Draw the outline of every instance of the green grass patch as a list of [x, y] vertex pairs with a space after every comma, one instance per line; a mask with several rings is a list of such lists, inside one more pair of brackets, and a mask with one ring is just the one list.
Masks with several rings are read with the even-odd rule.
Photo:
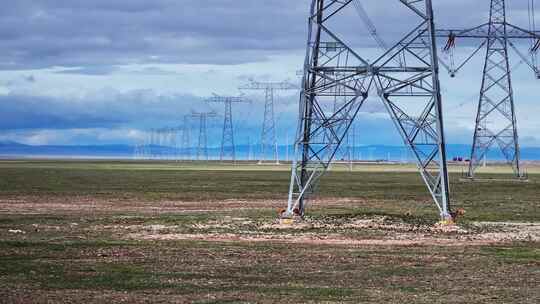
[[498, 246], [496, 247], [489, 247], [483, 248], [483, 252], [487, 254], [493, 255], [505, 261], [510, 262], [524, 263], [531, 262], [538, 264], [540, 264], [540, 248], [531, 247], [513, 246]]
[[[105, 162], [31, 161], [25, 162], [5, 161], [0, 163], [2, 174], [0, 181], [0, 195], [5, 196], [79, 197], [83, 196], [119, 200], [130, 200], [161, 201], [166, 200], [211, 202], [230, 199], [249, 200], [276, 199], [285, 202], [289, 184], [289, 171], [262, 166], [246, 165], [235, 167], [231, 165], [193, 163]], [[390, 166], [368, 166], [371, 170], [350, 172], [337, 170], [330, 172], [322, 178], [317, 196], [323, 198], [352, 198], [366, 203], [362, 205], [355, 204], [357, 210], [309, 210], [314, 213], [373, 214], [396, 216], [411, 214], [421, 218], [438, 219], [437, 211], [423, 182], [417, 172], [409, 172], [398, 166], [392, 171]], [[488, 182], [459, 182], [460, 174], [451, 174], [452, 207], [466, 209], [464, 220], [477, 221], [539, 221], [538, 203], [539, 176], [531, 174], [529, 183], [521, 183], [498, 181]], [[502, 178], [506, 175], [487, 173], [480, 176]], [[11, 219], [1, 218], [6, 224]]]

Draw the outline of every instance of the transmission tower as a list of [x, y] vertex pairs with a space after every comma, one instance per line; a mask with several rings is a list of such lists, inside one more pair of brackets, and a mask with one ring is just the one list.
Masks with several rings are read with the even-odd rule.
[[164, 128], [160, 128], [156, 130], [156, 134], [158, 150], [159, 155], [158, 158], [161, 159], [165, 159], [166, 155], [166, 129]]
[[183, 155], [183, 159], [186, 160], [191, 160], [191, 120], [192, 116], [190, 115], [184, 115], [183, 119], [182, 134], [182, 141], [181, 150]]
[[[342, 12], [352, 8], [352, 1], [325, 0], [312, 0], [311, 11], [309, 16], [308, 46], [302, 83], [299, 124], [295, 145], [295, 159], [293, 163], [288, 202], [287, 215], [297, 214], [304, 215], [307, 198], [313, 193], [320, 178], [330, 165], [369, 94], [371, 89], [376, 90], [406, 144], [413, 152], [421, 174], [443, 219], [450, 219], [450, 205], [440, 88], [438, 73], [438, 62], [431, 0], [402, 0], [394, 2], [407, 14], [400, 14], [402, 19], [416, 20], [415, 26], [396, 43], [374, 58], [361, 57], [352, 47], [351, 43], [340, 37], [340, 32], [333, 29], [333, 23], [347, 14]], [[331, 107], [335, 95], [346, 100], [335, 112]], [[338, 54], [347, 60], [337, 61]], [[421, 105], [421, 109], [412, 107], [412, 104]], [[400, 63], [406, 59], [406, 66]]]
[[191, 117], [199, 119], [199, 134], [198, 143], [197, 156], [197, 160], [201, 160], [201, 158], [207, 161], [209, 160], [208, 149], [207, 126], [207, 122], [208, 118], [212, 118], [218, 116], [214, 111], [208, 112], [202, 112], [192, 111]]
[[233, 103], [241, 103], [250, 102], [241, 96], [236, 97], [230, 96], [219, 96], [214, 94], [214, 96], [206, 100], [207, 102], [212, 103], [224, 103], [225, 108], [224, 111], [224, 119], [222, 135], [220, 158], [221, 161], [228, 159], [235, 161], [236, 159], [236, 155], [234, 137], [232, 106]]
[[[436, 31], [436, 36], [448, 38], [444, 50], [450, 53], [450, 63], [443, 63], [452, 77], [476, 55], [482, 48], [486, 47], [485, 61], [478, 105], [474, 135], [468, 173], [469, 178], [473, 178], [478, 167], [482, 165], [490, 149], [494, 146], [498, 146], [517, 178], [523, 178], [524, 176], [520, 161], [520, 150], [511, 74], [512, 70], [509, 61], [509, 46], [535, 73], [540, 78], [540, 70], [537, 64], [536, 57], [540, 43], [540, 32], [535, 31], [534, 20], [534, 0], [529, 0], [529, 16], [533, 15], [529, 30], [524, 29], [507, 22], [506, 7], [505, 0], [490, 0], [490, 17], [487, 23], [467, 29], [441, 29]], [[455, 48], [457, 38], [466, 38], [479, 39], [482, 43], [461, 63], [456, 65], [453, 53]], [[529, 52], [530, 58], [524, 54], [519, 49], [512, 41], [516, 39], [526, 39], [531, 41]]]
[[170, 160], [176, 158], [177, 146], [176, 140], [178, 128], [166, 127], [161, 128], [152, 130], [153, 135], [151, 141], [153, 141], [154, 148], [156, 148], [154, 154], [155, 158]]
[[166, 157], [164, 157], [168, 160], [173, 160], [176, 158], [177, 148], [177, 138], [178, 128], [174, 128], [170, 127], [172, 128], [166, 128], [164, 132], [165, 134], [165, 141], [167, 144], [168, 150], [167, 148]]
[[158, 129], [155, 129], [155, 128], [151, 130], [151, 140], [150, 138], [151, 144], [151, 158], [155, 160], [160, 159], [162, 154], [161, 143], [161, 131]]
[[134, 147], [133, 159], [136, 160], [144, 159], [144, 143], [142, 142], [137, 142]]
[[261, 153], [259, 162], [267, 161], [266, 156], [269, 152], [273, 154], [272, 159], [279, 163], [278, 147], [276, 137], [276, 126], [274, 112], [274, 99], [275, 91], [290, 90], [298, 90], [297, 86], [286, 81], [282, 82], [263, 82], [251, 81], [250, 83], [240, 87], [240, 90], [261, 90], [265, 91], [265, 107], [261, 138]]

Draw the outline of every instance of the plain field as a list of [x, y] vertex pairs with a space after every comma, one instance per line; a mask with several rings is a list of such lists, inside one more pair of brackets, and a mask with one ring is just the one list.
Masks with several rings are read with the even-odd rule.
[[355, 165], [353, 172], [339, 164], [322, 180], [317, 197], [312, 201], [305, 222], [290, 226], [276, 222], [277, 209], [284, 207], [289, 175], [289, 165], [276, 165], [115, 161], [0, 161], [0, 302], [39, 303], [43, 302], [102, 303], [106, 301], [133, 303], [157, 302], [196, 303], [359, 303], [428, 303], [538, 303], [540, 299], [540, 243], [538, 239], [540, 223], [540, 169], [531, 165], [529, 182], [512, 182], [505, 167], [488, 167], [478, 182], [461, 182], [461, 166], [451, 166], [451, 182], [453, 205], [466, 211], [457, 230], [439, 229], [437, 211], [413, 165]]

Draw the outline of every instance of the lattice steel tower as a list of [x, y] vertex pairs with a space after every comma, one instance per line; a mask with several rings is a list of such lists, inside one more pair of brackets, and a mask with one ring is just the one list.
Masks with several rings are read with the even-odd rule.
[[192, 151], [191, 142], [191, 120], [192, 116], [190, 115], [184, 115], [183, 121], [182, 132], [182, 140], [181, 151], [183, 155], [183, 159], [186, 160], [190, 160], [191, 158], [191, 149]]
[[286, 90], [295, 90], [299, 88], [297, 86], [288, 82], [261, 82], [251, 81], [250, 83], [239, 88], [241, 90], [265, 90], [265, 105], [263, 125], [262, 125], [260, 162], [267, 160], [267, 155], [269, 151], [273, 156], [269, 160], [274, 160], [279, 164], [279, 157], [276, 136], [276, 126], [274, 108], [274, 99], [275, 91]]
[[[536, 54], [538, 50], [539, 33], [535, 31], [534, 26], [528, 30], [518, 27], [507, 22], [506, 7], [505, 0], [490, 0], [490, 18], [488, 22], [479, 26], [467, 29], [436, 30], [436, 36], [448, 38], [445, 50], [450, 52], [452, 62], [444, 65], [449, 71], [452, 77], [481, 49], [486, 46], [486, 53], [474, 132], [473, 142], [468, 172], [468, 176], [473, 178], [478, 167], [482, 165], [490, 149], [496, 145], [500, 150], [518, 178], [524, 177], [521, 165], [518, 132], [511, 75], [512, 70], [509, 61], [509, 46], [513, 49], [523, 61], [531, 67], [538, 77], [540, 75], [536, 60]], [[456, 68], [453, 53], [457, 38], [473, 38], [482, 40], [480, 46]], [[528, 58], [512, 43], [511, 39], [530, 39], [532, 43], [529, 51], [532, 58]], [[534, 19], [534, 6], [532, 13]]]
[[[513, 93], [508, 55], [508, 45], [506, 37], [507, 28], [506, 23], [506, 9], [504, 0], [491, 0], [490, 19], [488, 27], [487, 49], [484, 67], [474, 135], [468, 175], [473, 178], [476, 168], [480, 165], [493, 144], [498, 144], [507, 161], [511, 164], [516, 176], [521, 177], [522, 173], [520, 166], [520, 153]], [[499, 125], [491, 124], [491, 120], [499, 123]]]
[[214, 111], [210, 112], [200, 112], [192, 111], [191, 117], [199, 119], [199, 133], [198, 140], [197, 157], [197, 161], [202, 159], [207, 161], [209, 160], [208, 149], [208, 145], [207, 124], [208, 118], [216, 117], [218, 115]]
[[220, 158], [221, 161], [228, 159], [235, 161], [236, 159], [236, 155], [234, 137], [233, 117], [232, 110], [232, 103], [241, 103], [250, 102], [241, 96], [219, 96], [214, 94], [214, 96], [206, 100], [207, 102], [212, 103], [224, 103], [224, 119], [222, 135]]
[[[438, 59], [434, 31], [432, 0], [395, 0], [394, 5], [403, 10], [399, 18], [415, 22], [414, 26], [396, 43], [376, 57], [361, 56], [351, 43], [340, 37], [342, 33], [334, 28], [332, 22], [347, 17], [343, 11], [351, 8], [354, 1], [322, 0], [313, 0], [310, 11], [307, 50], [300, 102], [299, 125], [295, 142], [295, 159], [293, 163], [288, 201], [287, 215], [297, 214], [304, 215], [307, 199], [314, 191], [321, 176], [328, 168], [370, 92], [375, 91], [385, 106], [403, 139], [414, 155], [422, 176], [443, 219], [451, 219], [448, 181], [439, 78]], [[331, 107], [336, 96], [346, 99], [335, 112]], [[338, 54], [347, 60], [337, 61]]]

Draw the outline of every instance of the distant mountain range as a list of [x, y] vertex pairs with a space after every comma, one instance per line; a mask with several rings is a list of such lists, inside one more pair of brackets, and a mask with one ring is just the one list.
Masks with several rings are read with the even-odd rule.
[[[151, 157], [160, 159], [177, 158], [186, 158], [188, 154], [196, 158], [197, 148], [186, 149], [182, 151], [170, 147], [156, 146], [137, 147], [126, 145], [27, 145], [9, 141], [0, 142], [0, 157], [5, 158], [95, 158], [128, 159], [138, 157]], [[338, 154], [337, 159], [346, 159], [349, 152], [353, 159], [362, 160], [385, 160], [406, 162], [410, 160], [411, 156], [407, 149], [401, 146], [371, 145], [351, 147], [348, 153], [345, 148]], [[237, 159], [258, 159], [260, 155], [260, 147], [256, 146], [238, 145], [236, 149]], [[447, 149], [449, 158], [460, 157], [467, 159], [470, 153], [470, 145], [448, 144]], [[540, 160], [540, 147], [523, 147], [521, 153], [523, 160]], [[284, 160], [292, 158], [294, 148], [285, 146], [278, 146], [280, 159]], [[208, 147], [209, 159], [219, 159], [220, 147]], [[494, 149], [488, 155], [488, 161], [497, 161], [503, 159], [502, 155]]]
[[86, 157], [109, 158], [125, 158], [132, 157], [134, 152], [134, 147], [127, 145], [26, 145], [15, 142], [4, 142], [0, 142], [0, 156], [4, 157]]

